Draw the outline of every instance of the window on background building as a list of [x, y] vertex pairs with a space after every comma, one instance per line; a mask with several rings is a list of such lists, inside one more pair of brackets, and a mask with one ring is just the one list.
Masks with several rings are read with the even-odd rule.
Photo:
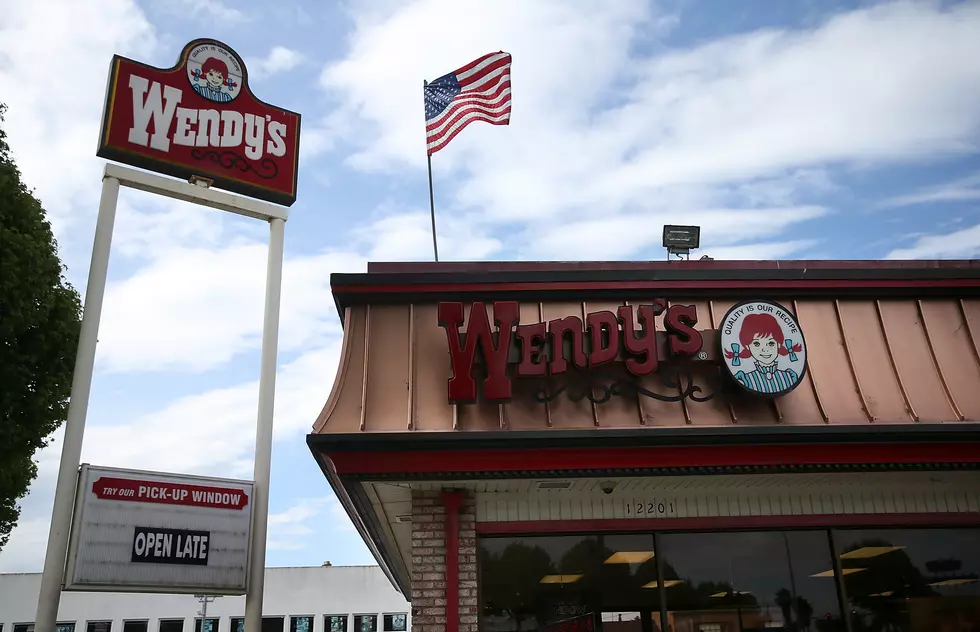
[[723, 630], [759, 629], [818, 630], [822, 632], [841, 632], [845, 629], [835, 583], [822, 574], [833, 566], [828, 533], [823, 530], [816, 531], [791, 531], [663, 534], [658, 539], [669, 620], [679, 629], [718, 626]]
[[167, 620], [159, 620], [159, 632], [182, 632], [183, 628], [183, 619], [171, 619]]
[[209, 618], [204, 621], [203, 630], [202, 629], [202, 620], [199, 618], [195, 620], [195, 632], [219, 632], [219, 618]]
[[294, 616], [290, 618], [290, 632], [312, 632], [313, 628], [313, 616]]
[[354, 615], [354, 628], [353, 632], [377, 632], [377, 615]]
[[60, 622], [55, 625], [55, 632], [74, 632], [75, 628], [75, 622]]
[[88, 621], [86, 625], [86, 632], [111, 632], [111, 621]]
[[900, 529], [842, 530], [832, 532], [855, 629], [886, 629], [896, 632], [932, 632], [938, 630], [975, 630], [980, 626], [980, 529]]
[[230, 619], [231, 627], [231, 632], [244, 632], [244, 618], [240, 617], [235, 617]]
[[123, 621], [123, 632], [148, 632], [148, 621], [144, 620], [138, 621]]
[[13, 628], [13, 632], [33, 632], [34, 628], [33, 622], [28, 624], [14, 624]]
[[324, 615], [324, 632], [347, 632], [348, 620], [348, 615]]
[[384, 632], [406, 632], [407, 628], [407, 615], [404, 613], [399, 613], [395, 614], [384, 614]]
[[262, 632], [283, 632], [285, 617], [263, 617], [262, 622]]

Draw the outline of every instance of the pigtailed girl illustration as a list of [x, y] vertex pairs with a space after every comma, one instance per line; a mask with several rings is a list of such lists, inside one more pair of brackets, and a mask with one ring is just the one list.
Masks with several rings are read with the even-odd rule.
[[[800, 374], [791, 367], [779, 368], [780, 358], [794, 364], [797, 360], [797, 354], [804, 350], [800, 342], [785, 338], [780, 322], [770, 313], [755, 313], [744, 316], [738, 335], [739, 343], [731, 343], [731, 349], [724, 349], [725, 356], [731, 365], [734, 378], [749, 390], [761, 393], [779, 393], [790, 390], [800, 379]], [[754, 359], [754, 369], [747, 371], [740, 369], [735, 372], [734, 367], [741, 366], [742, 360]]]
[[209, 100], [221, 103], [230, 102], [234, 97], [228, 92], [238, 85], [229, 75], [227, 64], [223, 61], [215, 57], [210, 57], [203, 62], [200, 69], [194, 70], [192, 84], [196, 92]]

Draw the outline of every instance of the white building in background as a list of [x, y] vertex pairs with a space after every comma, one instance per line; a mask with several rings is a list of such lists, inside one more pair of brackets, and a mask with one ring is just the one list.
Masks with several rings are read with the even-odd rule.
[[[262, 632], [407, 632], [410, 628], [410, 604], [393, 587], [378, 566], [328, 566], [266, 568]], [[190, 595], [65, 592], [61, 599], [57, 632], [201, 632], [201, 601]], [[0, 574], [0, 632], [32, 632], [41, 581], [41, 573], [26, 574]], [[207, 604], [207, 622], [203, 632], [242, 632], [245, 601], [243, 597], [218, 597]]]

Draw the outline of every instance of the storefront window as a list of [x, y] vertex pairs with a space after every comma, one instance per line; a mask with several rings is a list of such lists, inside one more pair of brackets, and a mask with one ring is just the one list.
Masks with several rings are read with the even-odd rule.
[[[653, 534], [622, 535], [517, 537], [481, 539], [479, 545], [481, 612], [484, 629], [496, 632], [519, 632], [542, 629], [555, 632], [589, 632], [599, 626], [605, 613], [626, 613], [621, 632], [633, 632], [631, 626], [635, 620], [636, 632], [640, 632], [640, 613], [659, 612], [659, 593], [656, 589], [657, 573]], [[617, 615], [609, 623], [620, 623]]]
[[770, 629], [799, 631], [836, 632], [844, 629], [835, 584], [814, 576], [830, 568], [832, 563], [827, 536], [825, 531], [799, 531], [795, 532], [751, 532], [666, 534], [659, 537], [667, 597], [668, 622], [675, 632], [699, 632], [704, 629], [731, 632], [743, 630]]
[[894, 632], [972, 631], [980, 628], [980, 533], [975, 529], [882, 529], [878, 530], [837, 530], [833, 534], [836, 549], [838, 553], [855, 632], [867, 630], [887, 630]]

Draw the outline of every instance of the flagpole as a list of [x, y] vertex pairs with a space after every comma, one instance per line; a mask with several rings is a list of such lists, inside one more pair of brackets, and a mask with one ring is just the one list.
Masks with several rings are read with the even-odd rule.
[[[435, 218], [434, 201], [432, 170], [431, 155], [426, 147], [427, 159], [428, 175], [431, 227], [435, 262], [439, 261], [437, 241], [436, 224]], [[423, 93], [425, 97], [424, 89], [427, 85], [427, 81], [423, 80]]]
[[427, 151], [428, 173], [429, 194], [430, 204], [430, 211], [432, 235], [434, 254], [435, 262], [439, 261], [436, 231], [433, 188], [431, 156]]

